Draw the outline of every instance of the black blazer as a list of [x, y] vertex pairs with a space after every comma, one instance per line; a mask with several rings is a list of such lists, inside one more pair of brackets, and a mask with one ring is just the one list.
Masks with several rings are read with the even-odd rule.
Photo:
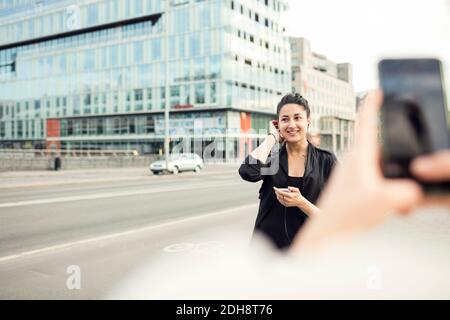
[[[239, 173], [242, 179], [251, 182], [256, 182], [263, 180], [259, 193], [260, 204], [258, 213], [255, 224], [255, 230], [259, 229], [262, 221], [273, 207], [277, 200], [273, 187], [278, 187], [283, 188], [287, 187], [288, 172], [288, 157], [286, 147], [284, 144], [280, 149], [271, 152], [265, 164], [249, 155], [246, 158], [239, 168]], [[312, 203], [315, 204], [329, 177], [336, 162], [336, 157], [332, 153], [314, 146], [308, 142], [308, 152], [303, 181], [302, 195]], [[279, 160], [278, 165], [278, 170], [274, 170], [268, 174], [262, 170], [270, 171], [269, 168], [277, 169], [277, 159]], [[280, 214], [280, 220], [283, 215]]]

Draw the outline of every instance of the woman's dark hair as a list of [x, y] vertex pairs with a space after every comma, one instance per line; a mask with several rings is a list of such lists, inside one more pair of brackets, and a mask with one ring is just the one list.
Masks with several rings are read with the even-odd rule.
[[289, 93], [284, 96], [278, 104], [277, 109], [277, 115], [279, 116], [281, 110], [284, 105], [289, 104], [297, 104], [304, 107], [305, 112], [306, 110], [307, 117], [310, 117], [310, 109], [308, 103], [308, 102], [304, 97], [297, 93]]

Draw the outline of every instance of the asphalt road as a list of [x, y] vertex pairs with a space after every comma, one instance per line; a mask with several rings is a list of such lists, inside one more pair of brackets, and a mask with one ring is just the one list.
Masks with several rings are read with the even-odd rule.
[[[69, 183], [63, 183], [63, 177], [55, 181], [50, 173], [34, 176], [32, 186], [16, 186], [10, 178], [2, 187], [0, 197], [0, 299], [101, 299], [123, 276], [143, 259], [189, 250], [202, 250], [220, 245], [210, 234], [214, 229], [228, 224], [233, 229], [243, 231], [242, 245], [248, 245], [256, 212], [258, 184], [243, 182], [237, 174], [237, 166], [228, 166], [203, 171], [199, 174], [183, 173], [177, 176], [170, 175], [154, 176], [143, 170], [141, 174], [134, 169], [127, 179], [123, 172], [117, 172], [117, 180], [112, 173], [106, 180], [101, 171], [91, 174], [89, 179], [71, 179]], [[81, 289], [69, 289], [67, 283], [71, 271], [70, 266], [79, 267], [81, 275]], [[27, 177], [16, 177], [17, 181]], [[204, 237], [205, 230], [209, 236]]]

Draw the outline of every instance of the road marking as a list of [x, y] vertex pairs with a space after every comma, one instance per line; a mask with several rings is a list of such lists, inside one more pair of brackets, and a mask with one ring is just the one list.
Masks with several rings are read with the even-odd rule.
[[194, 221], [213, 217], [232, 213], [236, 211], [251, 209], [256, 209], [257, 203], [253, 203], [249, 204], [222, 210], [202, 215], [167, 222], [155, 225], [150, 225], [143, 227], [126, 231], [111, 234], [77, 241], [70, 242], [58, 245], [51, 246], [29, 251], [27, 251], [16, 254], [0, 257], [0, 262], [5, 262], [40, 254], [48, 253], [53, 251], [65, 249], [76, 246], [104, 240], [108, 240], [121, 237], [132, 235], [143, 232], [148, 232], [148, 231], [167, 227]]
[[[149, 175], [134, 177], [135, 178], [125, 177], [121, 177], [105, 179], [101, 179], [95, 180], [96, 179], [75, 180], [69, 181], [70, 177], [65, 179], [64, 181], [53, 181], [45, 183], [36, 183], [20, 184], [12, 185], [4, 184], [4, 179], [0, 184], [0, 189], [4, 189], [8, 190], [26, 188], [40, 188], [44, 187], [46, 188], [55, 186], [56, 187], [67, 185], [81, 184], [104, 183], [118, 182], [137, 181], [149, 181], [149, 179], [165, 179], [165, 181], [170, 181], [174, 180], [180, 176], [169, 175], [165, 175], [160, 177], [155, 176], [152, 174], [147, 174]], [[183, 173], [184, 176], [193, 177], [215, 176], [219, 175], [220, 176], [225, 174], [228, 175], [234, 171], [228, 170], [222, 170], [220, 171], [215, 171], [201, 172], [200, 174], [192, 173]], [[0, 175], [0, 177], [5, 179], [10, 178], [14, 179], [14, 176], [9, 177], [7, 176], [5, 177]], [[35, 178], [37, 176], [31, 176], [31, 178]], [[28, 178], [26, 177], [17, 177], [20, 178]], [[44, 176], [45, 178], [49, 176]]]
[[187, 187], [186, 186], [174, 187], [173, 186], [151, 190], [140, 190], [126, 191], [105, 193], [99, 194], [87, 195], [75, 196], [56, 198], [33, 200], [15, 202], [7, 203], [0, 204], [0, 208], [9, 208], [14, 207], [45, 204], [66, 202], [88, 200], [102, 199], [109, 198], [130, 196], [148, 194], [167, 192], [179, 191], [196, 189], [203, 188], [224, 187], [222, 186], [238, 185], [243, 182], [225, 183], [221, 182], [215, 184], [205, 183], [199, 186], [198, 185]]

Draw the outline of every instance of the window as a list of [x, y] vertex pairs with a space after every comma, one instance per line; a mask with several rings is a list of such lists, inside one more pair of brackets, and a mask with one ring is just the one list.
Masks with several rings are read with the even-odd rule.
[[134, 57], [135, 63], [142, 63], [143, 61], [143, 46], [142, 42], [139, 41], [134, 43]]
[[129, 119], [126, 117], [122, 117], [120, 123], [121, 121], [120, 132], [122, 134], [127, 134], [129, 130]]
[[113, 134], [119, 134], [120, 132], [120, 118], [114, 118], [113, 123]]
[[179, 104], [180, 104], [180, 86], [171, 86], [170, 89], [170, 105], [173, 106]]
[[127, 49], [128, 45], [124, 44], [120, 47], [121, 61], [121, 65], [124, 66], [127, 64]]
[[89, 114], [91, 110], [90, 111], [91, 101], [91, 94], [86, 94], [88, 95], [85, 95], [83, 103], [84, 105], [84, 112], [85, 114]]
[[146, 121], [145, 132], [148, 133], [154, 133], [155, 129], [154, 119], [150, 116], [147, 116]]
[[190, 55], [192, 56], [196, 56], [200, 54], [200, 46], [199, 39], [198, 35], [192, 34], [190, 36]]
[[190, 104], [191, 100], [190, 99], [190, 87], [189, 85], [185, 85], [184, 88], [184, 96], [185, 104]]
[[210, 85], [210, 101], [211, 103], [215, 103], [217, 102], [216, 91], [216, 84], [215, 82], [211, 82]]
[[184, 35], [178, 37], [178, 47], [179, 51], [178, 53], [180, 58], [183, 58], [185, 55], [185, 42]]
[[161, 58], [162, 53], [161, 52], [162, 45], [161, 41], [162, 42], [160, 38], [152, 40], [151, 39], [152, 53], [152, 60], [155, 61], [160, 60]]
[[116, 45], [117, 46], [113, 46], [110, 48], [111, 60], [111, 66], [114, 67], [118, 66], [118, 46]]
[[95, 61], [94, 50], [90, 49], [92, 50], [86, 50], [84, 53], [84, 71], [92, 71], [95, 67]]
[[205, 71], [204, 66], [204, 59], [202, 58], [196, 58], [194, 61], [194, 74], [196, 79], [200, 79], [203, 74], [204, 76]]
[[135, 14], [137, 15], [141, 15], [143, 13], [142, 2], [144, 1], [140, 0], [135, 0], [134, 4], [135, 6]]
[[226, 86], [226, 104], [227, 106], [231, 106], [232, 104], [232, 83], [229, 81], [227, 81]]
[[87, 126], [88, 127], [87, 119], [83, 119], [81, 123], [81, 135], [86, 135], [88, 130]]
[[126, 111], [130, 111], [131, 109], [131, 105], [132, 93], [130, 90], [128, 93], [127, 91], [126, 98]]
[[203, 6], [200, 10], [200, 27], [203, 28], [207, 28], [211, 26], [211, 23], [209, 6]]
[[143, 101], [142, 103], [143, 97], [143, 89], [135, 89], [134, 92], [135, 107], [135, 111], [139, 111], [143, 110]]
[[181, 97], [180, 96], [180, 86], [171, 86], [170, 89], [170, 94], [171, 98]]
[[221, 57], [218, 55], [214, 56], [213, 55], [210, 59], [210, 75], [212, 79], [218, 78], [220, 75], [220, 67]]
[[152, 108], [152, 88], [147, 88], [147, 110], [151, 110]]
[[75, 95], [73, 98], [73, 114], [76, 115], [80, 114], [80, 97], [79, 95]]
[[166, 96], [165, 91], [165, 87], [161, 87], [160, 90], [160, 109], [165, 109], [165, 98]]
[[176, 57], [176, 41], [175, 43], [176, 38], [172, 36], [172, 37], [169, 38], [169, 59], [175, 59]]
[[87, 22], [89, 26], [91, 26], [98, 23], [98, 4], [92, 4], [87, 7]]
[[131, 134], [135, 134], [136, 132], [135, 117], [132, 117], [128, 119], [129, 123], [128, 133], [129, 132]]
[[135, 89], [134, 91], [135, 97], [135, 101], [142, 101], [143, 99], [143, 90], [141, 89]]
[[118, 92], [116, 91], [113, 96], [113, 112], [118, 112], [118, 101], [119, 99]]
[[205, 85], [203, 84], [196, 84], [195, 87], [195, 103], [200, 104], [204, 104], [205, 102]]
[[96, 135], [103, 135], [104, 133], [104, 119], [97, 119], [96, 123], [97, 127], [96, 133], [98, 134]]

